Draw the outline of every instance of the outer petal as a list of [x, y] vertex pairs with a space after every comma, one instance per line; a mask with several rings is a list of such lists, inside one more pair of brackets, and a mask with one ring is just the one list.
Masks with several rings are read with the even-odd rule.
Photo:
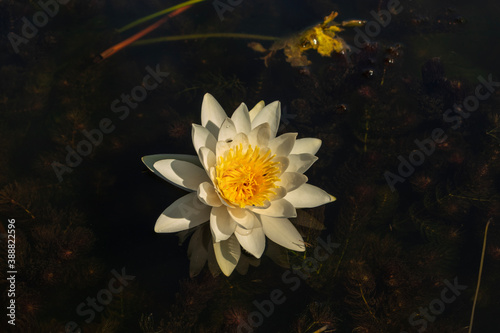
[[196, 165], [201, 166], [200, 161], [198, 157], [193, 155], [175, 154], [158, 154], [154, 155], [150, 155], [142, 157], [143, 162], [153, 173], [167, 181], [170, 181], [160, 173], [154, 166], [155, 163], [161, 160], [168, 159], [174, 159], [188, 162]]
[[268, 123], [264, 123], [252, 129], [249, 134], [248, 137], [249, 144], [253, 146], [253, 147], [257, 146], [262, 147], [267, 147], [270, 139], [271, 137], [271, 129], [269, 124]]
[[288, 219], [284, 218], [277, 218], [266, 216], [260, 216], [264, 232], [267, 237], [274, 242], [282, 246], [292, 250], [299, 251], [305, 251], [305, 248], [302, 236], [299, 233], [292, 223]]
[[285, 199], [289, 201], [295, 208], [311, 208], [335, 201], [337, 199], [318, 187], [309, 184], [305, 184], [293, 191], [287, 193]]
[[235, 125], [231, 119], [227, 117], [221, 125], [218, 137], [218, 141], [223, 141], [232, 140], [233, 138], [236, 134], [237, 133]]
[[258, 227], [260, 228], [255, 228], [250, 231], [252, 232], [247, 235], [242, 235], [236, 232], [235, 235], [241, 246], [247, 251], [253, 255], [257, 258], [261, 257], [264, 251], [265, 247], [265, 235], [262, 227]]
[[276, 154], [278, 156], [288, 156], [292, 150], [296, 141], [297, 133], [288, 133], [281, 135], [271, 140], [268, 145], [271, 150], [272, 154]]
[[285, 170], [288, 172], [296, 172], [303, 173], [308, 170], [313, 163], [318, 160], [318, 157], [308, 153], [304, 153], [300, 154], [290, 154], [288, 157], [290, 162], [288, 168]]
[[279, 199], [274, 201], [273, 201], [269, 207], [264, 209], [260, 208], [253, 207], [247, 208], [257, 214], [262, 215], [274, 217], [286, 217], [284, 218], [293, 217], [297, 217], [296, 211], [293, 205], [285, 199]]
[[227, 210], [226, 206], [212, 208], [210, 215], [210, 225], [214, 241], [219, 242], [227, 239], [233, 234], [236, 227], [236, 223], [234, 221], [230, 216]]
[[211, 207], [202, 204], [198, 199], [196, 193], [190, 193], [177, 200], [164, 210], [156, 222], [154, 230], [158, 233], [164, 233], [177, 232], [194, 227], [209, 220]]
[[198, 198], [203, 204], [214, 207], [218, 207], [222, 205], [222, 203], [218, 196], [212, 183], [210, 182], [204, 182], [199, 185], [197, 192]]
[[208, 148], [206, 147], [201, 147], [198, 153], [200, 161], [201, 161], [204, 168], [207, 173], [208, 174], [211, 167], [215, 166], [216, 162], [216, 157], [214, 152]]
[[283, 186], [286, 190], [288, 192], [292, 191], [296, 189], [306, 183], [308, 179], [307, 176], [304, 175], [300, 173], [294, 172], [284, 172], [280, 177], [280, 181], [278, 181], [275, 185], [279, 186]]
[[195, 231], [192, 236], [189, 243], [187, 252], [190, 262], [190, 276], [191, 278], [196, 276], [200, 273], [208, 259], [208, 249], [204, 238], [205, 232], [209, 232], [208, 231], [203, 224], [202, 226]]
[[218, 242], [214, 242], [213, 245], [214, 252], [219, 266], [223, 273], [228, 276], [232, 273], [238, 262], [241, 255], [241, 249], [238, 241], [235, 235], [233, 235], [225, 241]]
[[316, 138], [303, 138], [301, 139], [297, 139], [293, 148], [290, 154], [297, 154], [308, 153], [314, 155], [315, 155], [321, 146], [321, 140]]
[[271, 131], [271, 138], [274, 138], [276, 136], [278, 129], [280, 120], [281, 112], [280, 101], [276, 101], [264, 107], [255, 117], [252, 121], [252, 129], [263, 123], [269, 123]]
[[243, 133], [247, 134], [250, 132], [251, 128], [251, 124], [250, 117], [247, 106], [243, 103], [241, 103], [239, 107], [236, 109], [231, 118], [232, 122], [233, 121], [236, 128], [236, 132], [239, 133]]
[[171, 159], [166, 159], [154, 163], [153, 167], [165, 177], [171, 183], [179, 187], [187, 190], [196, 191], [199, 185], [203, 182], [210, 180], [206, 172], [198, 166], [188, 162]]
[[202, 104], [202, 108], [201, 115], [202, 126], [206, 127], [214, 136], [214, 137], [218, 137], [219, 129], [224, 120], [228, 117], [225, 112], [221, 106], [217, 101], [211, 94], [207, 93], [204, 97]]
[[206, 147], [215, 152], [216, 141], [217, 142], [216, 138], [209, 130], [202, 126], [193, 123], [192, 128], [192, 139], [194, 148], [197, 153], [201, 147]]
[[249, 111], [249, 115], [250, 121], [253, 121], [257, 115], [265, 106], [265, 102], [264, 101], [260, 101]]

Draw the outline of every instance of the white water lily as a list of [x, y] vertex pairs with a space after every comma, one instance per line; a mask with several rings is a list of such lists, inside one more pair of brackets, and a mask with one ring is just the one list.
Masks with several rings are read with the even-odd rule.
[[258, 259], [264, 252], [267, 237], [275, 243], [295, 251], [305, 251], [303, 239], [289, 219], [296, 217], [296, 208], [312, 208], [334, 201], [334, 197], [317, 187], [307, 183], [307, 178], [303, 173], [318, 159], [315, 155], [321, 144], [321, 140], [314, 138], [296, 139], [297, 133], [287, 133], [276, 137], [281, 115], [280, 103], [276, 101], [266, 106], [262, 101], [249, 111], [244, 103], [237, 107], [230, 119], [212, 95], [206, 93], [202, 104], [201, 119], [202, 125], [193, 124], [192, 139], [197, 156], [164, 154], [145, 156], [142, 160], [151, 171], [173, 184], [190, 192], [167, 207], [156, 222], [155, 231], [159, 233], [179, 232], [209, 221], [213, 242], [213, 248], [218, 265], [226, 276], [230, 275], [236, 266], [241, 255], [241, 247]]

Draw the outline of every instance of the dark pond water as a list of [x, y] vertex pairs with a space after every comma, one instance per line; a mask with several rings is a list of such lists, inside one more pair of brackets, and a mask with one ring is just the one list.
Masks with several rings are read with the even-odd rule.
[[[299, 1], [200, 1], [139, 40], [180, 35], [178, 40], [131, 45], [108, 57], [100, 54], [157, 21], [161, 16], [123, 32], [117, 30], [129, 23], [179, 3], [171, 1], [61, 1], [40, 1], [48, 14], [34, 1], [0, 1], [0, 108], [0, 148], [1, 283], [4, 314], [0, 330], [8, 332], [386, 332], [468, 332], [474, 304], [473, 332], [499, 332], [500, 230], [500, 78], [498, 37], [500, 5], [492, 0], [472, 1]], [[279, 133], [297, 132], [299, 137], [317, 137], [323, 141], [318, 160], [307, 172], [309, 181], [337, 197], [334, 203], [303, 211], [295, 222], [308, 245], [306, 253], [288, 251], [280, 267], [268, 252], [246, 274], [214, 275], [206, 266], [197, 277], [190, 277], [187, 241], [180, 245], [176, 234], [156, 234], [153, 227], [162, 210], [186, 193], [155, 176], [141, 163], [141, 156], [164, 153], [195, 154], [191, 140], [191, 123], [200, 123], [201, 101], [209, 91], [230, 115], [242, 101], [251, 107], [260, 101], [281, 101], [282, 117]], [[309, 63], [293, 67], [281, 48], [263, 62], [276, 37], [293, 44], [291, 37], [322, 22], [333, 11], [340, 13], [335, 21], [366, 20], [366, 26], [347, 27], [339, 34], [351, 51], [324, 57], [314, 50], [303, 52]], [[15, 230], [15, 262], [8, 262], [8, 230]], [[142, 89], [144, 76], [159, 73], [153, 89]], [[227, 34], [253, 34], [236, 38], [221, 35], [188, 39], [186, 35]], [[269, 50], [262, 54], [248, 46], [252, 41]], [[318, 251], [325, 243], [332, 244], [318, 261]], [[15, 321], [6, 307], [14, 301]], [[481, 261], [481, 286], [476, 296]]]

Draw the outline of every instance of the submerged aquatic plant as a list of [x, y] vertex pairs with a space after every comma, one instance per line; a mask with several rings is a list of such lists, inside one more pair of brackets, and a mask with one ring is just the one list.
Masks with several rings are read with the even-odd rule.
[[198, 156], [182, 155], [152, 155], [143, 157], [143, 161], [151, 171], [175, 185], [191, 192], [171, 204], [159, 217], [154, 230], [159, 233], [179, 232], [209, 221], [214, 251], [217, 262], [223, 273], [228, 276], [232, 273], [241, 256], [241, 247], [258, 259], [263, 254], [267, 237], [279, 245], [295, 251], [305, 251], [302, 237], [289, 219], [297, 216], [296, 208], [312, 208], [334, 201], [334, 197], [317, 187], [307, 183], [307, 177], [303, 174], [318, 158], [314, 155], [322, 145], [320, 139], [310, 138], [296, 139], [297, 133], [287, 133], [276, 137], [281, 114], [280, 103], [276, 101], [266, 106], [260, 101], [250, 112], [244, 102], [239, 106], [230, 119], [212, 95], [206, 94], [203, 101], [201, 115], [202, 125], [193, 124], [192, 136], [193, 144]]

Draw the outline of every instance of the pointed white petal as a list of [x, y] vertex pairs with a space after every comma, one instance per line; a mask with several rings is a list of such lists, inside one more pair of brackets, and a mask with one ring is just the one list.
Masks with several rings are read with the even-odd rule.
[[316, 138], [303, 138], [301, 139], [297, 139], [293, 148], [290, 154], [297, 154], [308, 153], [314, 155], [315, 155], [321, 146], [321, 140]]
[[224, 157], [225, 153], [230, 150], [231, 146], [229, 145], [231, 144], [224, 141], [218, 141], [216, 145], [216, 161], [220, 161], [220, 157]]
[[270, 194], [269, 201], [271, 202], [285, 197], [287, 193], [287, 191], [284, 187], [280, 186], [281, 187], [275, 188], [273, 190], [275, 193], [271, 195]]
[[241, 226], [246, 229], [251, 229], [258, 225], [258, 221], [254, 213], [251, 212], [246, 209], [241, 208], [237, 207], [239, 208], [229, 208], [227, 209], [229, 213], [233, 220]]
[[209, 130], [202, 126], [193, 123], [192, 128], [192, 139], [194, 148], [197, 153], [201, 147], [206, 147], [215, 152], [216, 143], [217, 141], [215, 137]]
[[285, 198], [276, 200], [271, 202], [271, 205], [267, 208], [263, 209], [261, 208], [253, 207], [247, 208], [256, 214], [269, 216], [274, 217], [286, 217], [284, 218], [292, 217], [296, 217], [296, 211], [293, 205], [285, 199], [288, 195]]
[[294, 207], [299, 208], [311, 208], [335, 201], [337, 199], [318, 187], [308, 184], [304, 184], [295, 190], [287, 193], [285, 199], [289, 201]]
[[237, 133], [243, 133], [247, 134], [250, 132], [251, 128], [251, 124], [250, 117], [247, 106], [243, 103], [241, 103], [239, 107], [236, 109], [231, 118], [234, 123], [236, 130]]
[[202, 182], [210, 180], [206, 172], [198, 166], [188, 162], [178, 160], [169, 159], [156, 162], [153, 166], [159, 172], [170, 182], [175, 185], [186, 190], [196, 191], [198, 187]]
[[260, 101], [249, 111], [249, 115], [250, 121], [253, 121], [257, 115], [265, 106], [265, 102], [264, 101]]
[[192, 236], [189, 243], [187, 252], [190, 263], [190, 277], [192, 278], [196, 276], [200, 273], [208, 259], [208, 250], [204, 235], [208, 231], [205, 227], [205, 225], [203, 225], [195, 231]]
[[231, 275], [238, 262], [241, 255], [241, 249], [238, 241], [235, 235], [232, 235], [229, 239], [219, 242], [214, 242], [213, 247], [216, 259], [221, 270], [227, 276]]
[[198, 198], [203, 204], [214, 207], [218, 207], [222, 205], [222, 203], [218, 196], [212, 183], [210, 182], [204, 182], [199, 185], [197, 192]]
[[164, 233], [177, 232], [194, 227], [209, 220], [211, 207], [205, 205], [198, 200], [196, 193], [190, 193], [177, 200], [164, 210], [156, 222], [154, 230], [158, 233]]
[[247, 229], [242, 227], [238, 225], [237, 226], [235, 230], [235, 234], [245, 235], [249, 235], [252, 231], [252, 229]]
[[201, 118], [202, 126], [207, 128], [214, 136], [214, 137], [218, 137], [219, 129], [224, 120], [228, 117], [225, 112], [221, 106], [217, 101], [211, 94], [207, 93], [204, 97], [202, 104]]
[[244, 150], [247, 146], [248, 146], [249, 142], [247, 135], [244, 133], [240, 133], [236, 134], [232, 140], [233, 141], [228, 142], [230, 147], [230, 148], [234, 148], [237, 146], [242, 145]]
[[313, 163], [318, 160], [318, 157], [308, 153], [303, 153], [301, 154], [292, 154], [288, 155], [289, 161], [290, 159], [290, 163], [286, 171], [289, 172], [296, 172], [303, 173], [308, 170]]
[[222, 124], [221, 125], [218, 138], [218, 141], [227, 141], [231, 140], [232, 142], [233, 137], [237, 134], [236, 128], [233, 122], [230, 118], [226, 118]]
[[279, 162], [278, 167], [280, 170], [278, 176], [278, 178], [282, 174], [288, 169], [289, 165], [289, 161], [288, 157], [282, 156], [275, 156], [272, 161], [275, 162]]
[[288, 133], [281, 135], [271, 140], [268, 145], [271, 150], [272, 154], [276, 154], [278, 156], [288, 156], [292, 150], [296, 141], [297, 133]]
[[253, 147], [267, 147], [270, 139], [271, 137], [271, 129], [269, 124], [268, 123], [264, 123], [252, 129], [249, 134], [248, 137], [249, 144]]
[[305, 251], [305, 248], [302, 236], [299, 233], [295, 227], [288, 219], [284, 218], [277, 218], [266, 216], [260, 216], [264, 232], [267, 237], [274, 242], [282, 246], [292, 250], [299, 251]]
[[210, 215], [210, 225], [212, 233], [213, 238], [215, 242], [219, 242], [227, 239], [233, 234], [236, 227], [236, 223], [234, 221], [230, 216], [225, 206], [221, 206], [212, 208]]
[[281, 112], [280, 101], [276, 101], [272, 103], [265, 106], [255, 117], [252, 121], [251, 125], [252, 129], [263, 123], [269, 123], [271, 131], [271, 138], [274, 138], [276, 136], [278, 129], [280, 120]]
[[242, 235], [236, 232], [235, 235], [240, 244], [246, 251], [250, 253], [257, 258], [261, 257], [264, 251], [265, 247], [265, 235], [262, 227], [252, 229], [250, 234], [246, 235]]
[[201, 147], [198, 153], [200, 161], [208, 175], [209, 173], [210, 168], [215, 166], [216, 164], [216, 157], [214, 152], [208, 148], [206, 147]]
[[276, 182], [275, 186], [276, 185], [279, 186], [283, 186], [286, 190], [288, 192], [292, 191], [296, 189], [306, 183], [308, 179], [307, 176], [304, 175], [300, 173], [294, 172], [284, 172], [280, 177], [280, 181]]
[[177, 154], [157, 154], [155, 155], [150, 155], [142, 157], [143, 162], [154, 174], [167, 181], [170, 181], [160, 173], [153, 165], [160, 160], [171, 159], [179, 160], [191, 163], [195, 165], [201, 166], [198, 156], [191, 155]]

